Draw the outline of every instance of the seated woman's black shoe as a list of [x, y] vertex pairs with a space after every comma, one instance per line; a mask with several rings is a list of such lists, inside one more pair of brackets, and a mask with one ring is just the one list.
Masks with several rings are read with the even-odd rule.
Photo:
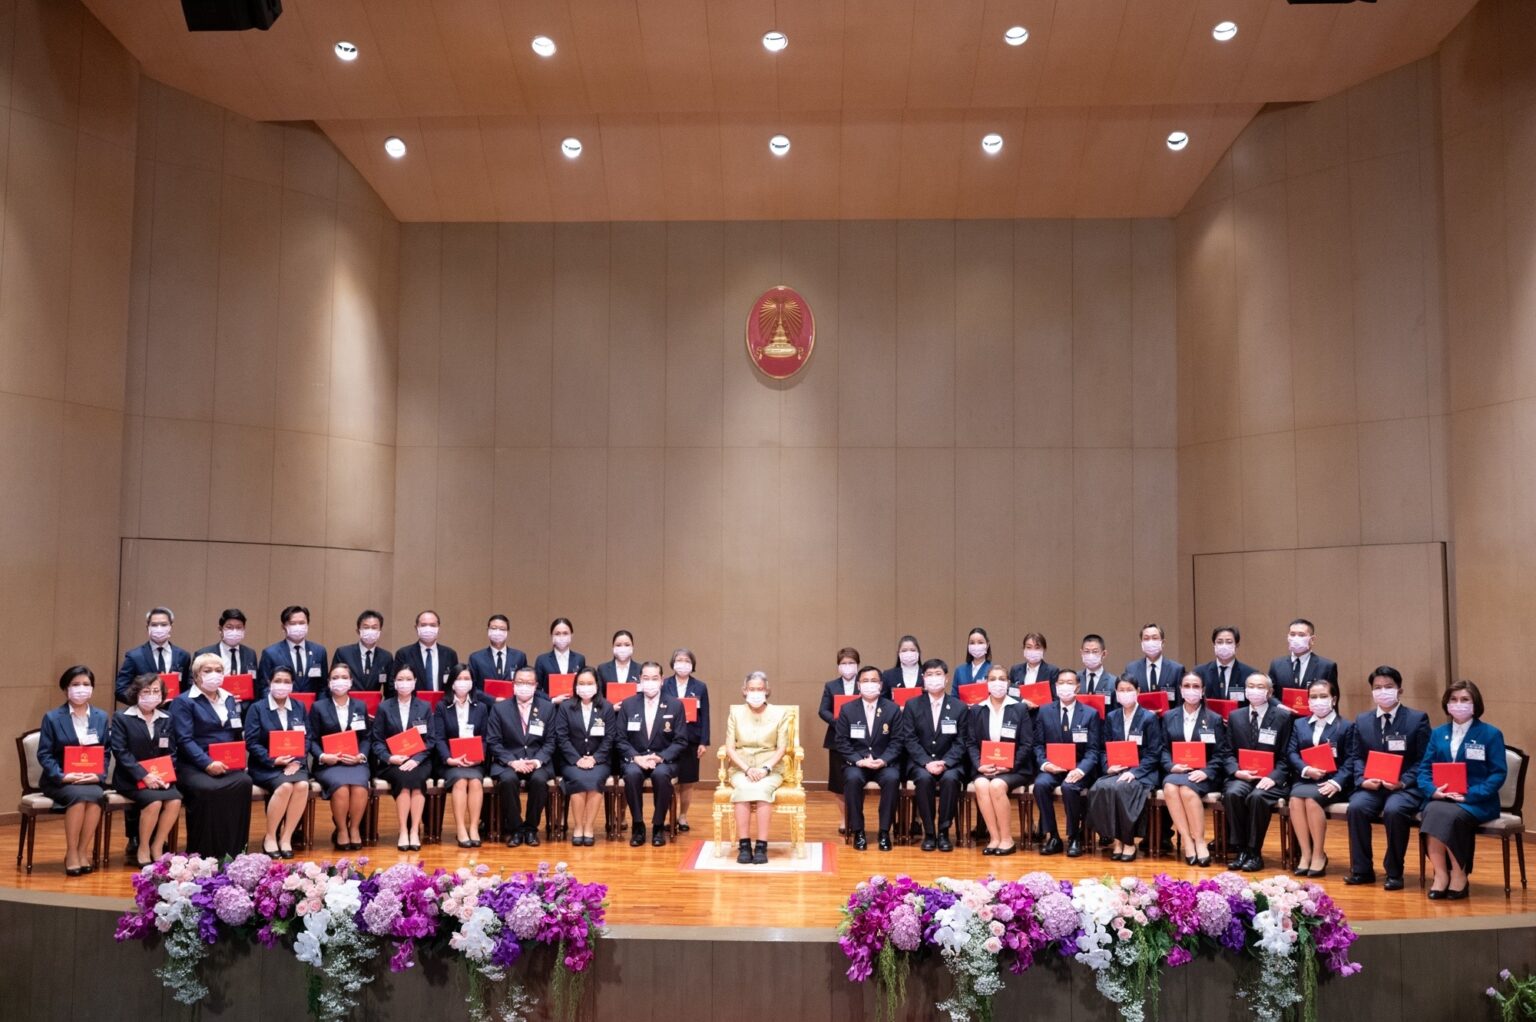
[[749, 839], [741, 839], [738, 843], [739, 848], [736, 860], [737, 864], [751, 864], [753, 859], [751, 843]]
[[766, 864], [768, 860], [768, 856], [767, 851], [768, 845], [766, 841], [756, 841], [751, 860], [753, 864]]
[[1444, 900], [1464, 900], [1469, 896], [1470, 890], [1470, 880], [1468, 883], [1459, 889], [1447, 888], [1444, 893]]

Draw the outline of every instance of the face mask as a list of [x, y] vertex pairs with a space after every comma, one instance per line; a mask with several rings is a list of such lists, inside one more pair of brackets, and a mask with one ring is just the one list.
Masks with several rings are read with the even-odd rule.
[[339, 695], [343, 695], [349, 693], [352, 684], [350, 679], [339, 678], [330, 680], [329, 685], [329, 691], [334, 694]]
[[1463, 723], [1471, 719], [1474, 714], [1474, 705], [1469, 702], [1450, 702], [1447, 707], [1448, 714], [1458, 723]]
[[597, 690], [596, 686], [590, 685], [582, 685], [576, 687], [576, 692], [579, 698], [583, 700], [591, 700], [596, 696]]
[[939, 693], [943, 691], [946, 686], [946, 680], [943, 676], [923, 677], [923, 685], [926, 692], [933, 693]]
[[633, 645], [615, 645], [613, 648], [613, 655], [616, 660], [627, 660], [631, 658], [633, 653]]
[[1150, 659], [1155, 659], [1160, 656], [1163, 648], [1163, 641], [1154, 639], [1152, 640], [1143, 640], [1141, 644], [1141, 648], [1146, 657]]
[[1183, 701], [1187, 704], [1192, 705], [1197, 704], [1203, 699], [1203, 690], [1196, 688], [1181, 689]]
[[1096, 670], [1102, 665], [1102, 655], [1098, 653], [1082, 653], [1082, 661], [1085, 667], [1089, 670]]
[[762, 707], [767, 701], [767, 693], [755, 690], [746, 693], [745, 699], [747, 704], [754, 708]]
[[673, 674], [681, 679], [690, 676], [693, 668], [691, 662], [685, 661], [679, 661], [673, 665]]
[[555, 649], [562, 651], [567, 650], [571, 643], [571, 636], [565, 635], [558, 635], [553, 637], [553, 645]]
[[430, 644], [436, 640], [440, 629], [436, 626], [421, 626], [417, 628], [418, 638], [424, 643]]
[[169, 639], [171, 632], [171, 627], [168, 625], [151, 625], [148, 629], [148, 634], [150, 639], [157, 644], [163, 644]]
[[160, 704], [162, 700], [161, 696], [157, 694], [141, 694], [138, 700], [138, 706], [142, 713], [148, 714], [154, 711]]
[[1385, 687], [1372, 690], [1372, 697], [1376, 705], [1383, 709], [1390, 709], [1398, 703], [1398, 691], [1396, 687]]
[[68, 688], [67, 696], [70, 702], [77, 704], [82, 704], [88, 702], [92, 696], [93, 690], [91, 686], [79, 685], [73, 685]]
[[851, 681], [856, 677], [858, 670], [858, 664], [839, 664], [838, 669], [839, 675], [845, 680]]
[[210, 694], [216, 692], [221, 688], [224, 675], [221, 673], [209, 673], [201, 676], [199, 680], [199, 684], [202, 690]]
[[861, 696], [866, 699], [872, 699], [876, 698], [881, 694], [882, 686], [880, 682], [864, 682], [859, 685]]
[[222, 632], [222, 638], [225, 645], [232, 648], [237, 647], [242, 643], [245, 636], [244, 629], [227, 629]]
[[917, 651], [901, 651], [898, 657], [900, 664], [906, 667], [913, 667], [918, 664], [919, 654]]
[[1218, 643], [1214, 645], [1214, 651], [1215, 655], [1218, 660], [1227, 661], [1235, 658], [1236, 646], [1230, 643]]
[[652, 698], [658, 695], [661, 686], [659, 681], [655, 680], [646, 680], [639, 683], [639, 690], [648, 698]]
[[409, 695], [413, 693], [415, 685], [415, 680], [397, 679], [394, 683], [394, 689], [397, 695]]
[[1059, 684], [1054, 687], [1058, 701], [1069, 702], [1074, 701], [1077, 689], [1077, 686], [1073, 684]]
[[1138, 703], [1138, 693], [1134, 691], [1118, 691], [1116, 697], [1118, 704], [1124, 708], [1130, 708]]
[[274, 682], [269, 685], [269, 693], [276, 700], [280, 702], [287, 699], [291, 694], [293, 686], [291, 682]]
[[363, 629], [358, 632], [360, 640], [364, 645], [371, 646], [376, 645], [381, 636], [381, 629]]
[[1307, 636], [1288, 636], [1287, 642], [1289, 650], [1293, 656], [1298, 656], [1307, 652], [1310, 647], [1311, 638]]
[[974, 658], [981, 658], [987, 655], [988, 649], [985, 644], [973, 643], [968, 646], [968, 653]]
[[308, 631], [308, 624], [294, 624], [286, 627], [285, 632], [289, 641], [296, 644], [302, 642], [306, 639]]
[[1263, 706], [1268, 702], [1269, 696], [1269, 691], [1261, 687], [1247, 687], [1245, 690], [1245, 695], [1248, 702], [1254, 706]]
[[1001, 698], [1007, 695], [1008, 683], [1006, 679], [999, 680], [989, 680], [987, 683], [987, 689], [990, 697], [995, 698]]
[[1315, 698], [1309, 699], [1309, 706], [1313, 716], [1317, 718], [1323, 718], [1333, 711], [1333, 703], [1331, 698], [1324, 698]]
[[461, 697], [469, 694], [473, 687], [473, 682], [467, 679], [454, 680], [452, 688], [454, 694]]
[[1025, 648], [1023, 651], [1023, 657], [1026, 662], [1032, 666], [1038, 665], [1043, 659], [1044, 654], [1042, 650], [1031, 648]]
[[488, 638], [491, 644], [496, 645], [504, 644], [507, 640], [508, 636], [508, 632], [504, 629], [490, 629], [488, 632]]
[[536, 686], [531, 684], [518, 684], [514, 686], [514, 692], [516, 699], [520, 702], [529, 702], [534, 696]]

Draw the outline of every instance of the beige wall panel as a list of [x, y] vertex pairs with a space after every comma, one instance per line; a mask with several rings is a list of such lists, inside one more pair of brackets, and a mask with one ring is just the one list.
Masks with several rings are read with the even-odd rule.
[[[492, 538], [494, 515], [495, 469], [494, 452], [488, 448], [440, 448], [437, 478], [437, 567], [434, 606], [451, 626], [444, 624], [447, 636], [479, 636], [492, 593]], [[456, 637], [448, 640], [461, 655], [468, 655]]]
[[1132, 405], [1139, 401], [1170, 400], [1170, 394], [1145, 394], [1132, 377], [1131, 221], [1075, 221], [1073, 228], [1073, 378], [1074, 442], [1077, 447], [1130, 447], [1133, 427]]
[[316, 547], [273, 545], [271, 551], [269, 606], [262, 616], [270, 631], [258, 627], [255, 634], [268, 636], [262, 644], [268, 644], [281, 638], [280, 611], [291, 604], [307, 606], [314, 622], [326, 621], [326, 634], [333, 630], [345, 635], [338, 626], [343, 618], [355, 618], [355, 610], [350, 616], [346, 607], [333, 608], [326, 594], [327, 557], [330, 551]]
[[1081, 411], [1073, 407], [1073, 375], [1072, 264], [1069, 257], [1072, 246], [1072, 222], [1063, 220], [1031, 220], [1014, 222], [1014, 265], [1014, 444], [1023, 447], [1069, 447], [1073, 442], [1074, 415], [1095, 414], [1096, 400]]
[[[238, 179], [281, 187], [283, 183], [283, 126], [250, 120], [226, 110], [223, 116], [223, 165], [228, 175]], [[165, 87], [146, 82], [145, 87], [160, 90]], [[141, 150], [140, 157], [149, 155]]]
[[1169, 642], [1177, 642], [1182, 633], [1176, 584], [1178, 559], [1178, 530], [1174, 516], [1168, 510], [1177, 506], [1179, 481], [1177, 452], [1171, 448], [1143, 448], [1133, 452], [1133, 484], [1130, 490], [1133, 513], [1133, 539], [1132, 556], [1122, 568], [1122, 578], [1131, 584], [1133, 599], [1133, 616], [1140, 622], [1155, 620], [1162, 624]]
[[511, 627], [510, 642], [527, 653], [530, 660], [548, 645], [548, 624], [558, 612], [550, 609], [548, 594], [552, 565], [558, 563], [560, 551], [551, 551], [549, 542], [551, 518], [565, 510], [560, 497], [551, 490], [551, 452], [547, 449], [502, 448], [496, 452], [495, 518], [492, 524], [492, 544], [487, 553], [492, 562], [492, 605], [483, 616], [498, 612], [509, 615]]
[[[211, 542], [206, 545], [205, 604], [200, 616], [189, 615], [184, 622], [178, 617], [181, 644], [191, 651], [219, 640], [218, 615], [228, 608], [239, 608], [248, 618], [246, 644], [258, 651], [281, 637], [278, 610], [271, 593], [271, 549], [267, 544]], [[339, 622], [317, 620], [312, 624], [316, 641], [326, 642], [319, 634], [335, 635]]]
[[[811, 698], [819, 698], [819, 687], [812, 689], [823, 677], [834, 652], [843, 644], [838, 617], [839, 485], [839, 452], [831, 446], [783, 450], [781, 455], [776, 534], [780, 541], [777, 580], [779, 591], [779, 670], [782, 679], [800, 687], [799, 703], [809, 712]], [[860, 651], [867, 659], [885, 666], [886, 651], [876, 635], [876, 644]]]
[[334, 277], [337, 214], [334, 202], [290, 189], [284, 191], [279, 296], [280, 305], [277, 356], [273, 368], [275, 401], [279, 408], [277, 426], [314, 433], [327, 433], [331, 390]]
[[[1287, 550], [1246, 553], [1243, 562], [1243, 621], [1238, 625], [1245, 628], [1244, 659], [1260, 670], [1266, 670], [1271, 659], [1285, 652], [1286, 624], [1299, 614], [1297, 551]], [[1315, 622], [1317, 617], [1309, 613], [1301, 613]]]
[[1243, 496], [1244, 464], [1241, 439], [1232, 439], [1180, 448], [1178, 454], [1179, 487], [1178, 522], [1180, 548], [1193, 553], [1232, 551], [1243, 549]]
[[898, 447], [945, 447], [954, 443], [956, 386], [955, 373], [955, 224], [941, 221], [902, 221], [897, 228], [897, 273], [894, 298], [896, 309], [896, 434]]
[[745, 328], [755, 300], [769, 288], [782, 283], [781, 226], [778, 222], [731, 222], [724, 226], [723, 270], [721, 316], [716, 335], [718, 348], [722, 353], [723, 441], [726, 446], [770, 447], [780, 443], [781, 401], [777, 392], [792, 384], [772, 381], [758, 373], [746, 354]]
[[1503, 132], [1495, 124], [1449, 138], [1443, 149], [1447, 350], [1453, 353], [1447, 365], [1451, 409], [1458, 410], [1509, 399], [1514, 396], [1512, 362], [1507, 336], [1508, 282], [1504, 247], [1489, 241], [1502, 235], [1505, 204], [1504, 175], [1489, 173], [1487, 168], [1504, 165]]
[[665, 606], [663, 630], [668, 636], [684, 636], [703, 662], [711, 665], [700, 675], [717, 679], [735, 672], [736, 660], [728, 663], [722, 642], [720, 601], [723, 590], [722, 541], [726, 510], [723, 499], [723, 465], [719, 448], [673, 448], [666, 450], [665, 489], [669, 496], [664, 505], [664, 562], [661, 597]]
[[442, 234], [440, 225], [409, 224], [401, 228], [401, 266], [396, 442], [400, 447], [438, 444], [438, 388], [442, 282], [441, 278]]
[[1362, 422], [1359, 427], [1360, 510], [1361, 538], [1364, 543], [1395, 543], [1422, 542], [1436, 537], [1433, 509], [1435, 496], [1440, 487], [1434, 484], [1436, 463], [1444, 460], [1431, 457], [1432, 420], [1416, 417], [1379, 422]]
[[15, 4], [14, 47], [10, 56], [10, 75], [7, 104], [17, 110], [70, 126], [76, 125], [79, 117], [80, 42], [83, 22], [90, 17], [76, 4], [41, 3], [31, 0]]
[[1073, 663], [1078, 638], [1073, 608], [1079, 580], [1075, 571], [1074, 540], [1073, 451], [1063, 448], [1019, 449], [1014, 452], [1013, 493], [1012, 497], [1014, 545], [1012, 582], [1014, 589], [1014, 616], [1007, 633], [1012, 643], [1010, 665], [1022, 657], [1022, 634], [1036, 630], [1048, 638], [1047, 660], [1058, 665]]
[[[954, 428], [957, 447], [1001, 448], [1012, 444], [1015, 433], [1014, 301], [1013, 224], [1007, 221], [968, 221], [955, 224], [955, 291]], [[957, 450], [957, 460], [966, 457]]]
[[[323, 622], [317, 622], [311, 630], [319, 633], [319, 640], [332, 654], [338, 646], [358, 641], [355, 624], [357, 615], [365, 609], [377, 610], [384, 614], [390, 627], [386, 629], [386, 636], [410, 635], [409, 622], [394, 620], [387, 605], [380, 605], [388, 584], [389, 574], [386, 568], [390, 555], [361, 550], [332, 549], [325, 550], [324, 594], [327, 613]], [[464, 657], [477, 646], [463, 644], [478, 633], [469, 628], [471, 621], [455, 621], [450, 643]]]
[[395, 460], [393, 447], [331, 437], [328, 441], [325, 542], [329, 547], [359, 550], [387, 550], [393, 548], [394, 530], [393, 516]]
[[602, 650], [607, 634], [600, 635], [610, 618], [607, 611], [609, 600], [606, 582], [609, 557], [606, 535], [609, 501], [629, 498], [629, 494], [617, 494], [609, 485], [608, 472], [609, 452], [604, 448], [574, 448], [557, 450], [551, 464], [551, 492], [560, 496], [550, 518], [550, 543], [553, 553], [548, 591], [552, 614], [571, 618], [576, 626], [575, 648], [591, 655]]
[[104, 664], [114, 652], [109, 627], [116, 615], [116, 578], [119, 555], [118, 508], [121, 474], [122, 414], [113, 410], [63, 404], [58, 445], [57, 567], [54, 608], [56, 644], [70, 651], [78, 662]]
[[1340, 93], [1319, 101], [1298, 106], [1287, 111], [1287, 174], [1294, 179], [1343, 163], [1348, 153], [1348, 107], [1346, 94]]
[[330, 401], [328, 430], [331, 436], [392, 446], [394, 442], [394, 401], [397, 366], [395, 335], [384, 309], [398, 303], [394, 279], [384, 279], [383, 262], [389, 251], [384, 224], [378, 216], [354, 206], [339, 205], [337, 219], [331, 359], [331, 386], [334, 399]]
[[1243, 438], [1241, 445], [1241, 466], [1243, 548], [1253, 550], [1291, 548], [1297, 546], [1297, 504], [1298, 500], [1294, 433], [1285, 432]]
[[1001, 649], [1016, 628], [1015, 585], [1006, 566], [1011, 565], [1015, 547], [1014, 452], [1009, 448], [957, 448], [954, 454], [955, 489], [954, 494], [955, 521], [954, 552], [955, 605], [953, 633], [962, 637], [967, 629], [980, 626], [987, 629], [996, 649]]
[[1412, 151], [1420, 143], [1419, 75], [1415, 66], [1411, 65], [1366, 82], [1349, 90], [1345, 96], [1348, 139], [1348, 156], [1351, 161], [1369, 160], [1382, 156]]
[[121, 411], [123, 403], [133, 199], [134, 158], [131, 151], [82, 134], [76, 154], [75, 209], [70, 247], [67, 363], [64, 389], [69, 401]]
[[224, 112], [215, 105], [174, 88], [160, 87], [155, 92], [154, 146], [151, 155], [158, 162], [211, 171], [218, 171], [223, 148], [222, 140]]
[[1302, 547], [1350, 546], [1361, 542], [1360, 494], [1357, 428], [1352, 424], [1299, 431], [1295, 435], [1297, 541]]
[[[1074, 459], [1074, 632], [1079, 636], [1091, 631], [1102, 633], [1111, 645], [1128, 642], [1141, 622], [1133, 622], [1135, 602], [1130, 576], [1134, 559], [1133, 456], [1129, 449], [1077, 450]], [[1172, 509], [1176, 504], [1170, 495], [1160, 506]]]
[[785, 525], [777, 498], [780, 488], [780, 451], [769, 448], [726, 448], [723, 453], [723, 527], [722, 532], [723, 570], [721, 595], [722, 637], [727, 665], [734, 665], [737, 674], [760, 668], [776, 678], [779, 670], [779, 548], [786, 540], [781, 531]]
[[893, 222], [852, 221], [839, 223], [838, 300], [839, 318], [836, 346], [838, 441], [842, 447], [888, 447], [895, 443], [897, 406], [895, 337], [897, 326], [897, 306], [892, 293], [896, 277], [897, 225]]
[[[722, 347], [719, 341], [724, 314], [721, 303], [725, 235], [723, 225], [702, 223], [667, 223], [664, 260], [665, 272], [664, 390], [653, 396], [653, 413], [664, 422], [667, 446], [718, 446], [722, 440], [724, 401], [722, 385], [725, 358], [741, 355]], [[651, 259], [659, 261], [659, 253], [652, 252]]]
[[[1211, 658], [1207, 654], [1211, 632], [1217, 627], [1232, 626], [1246, 630], [1248, 617], [1245, 611], [1246, 581], [1246, 556], [1238, 553], [1200, 555], [1193, 558], [1194, 614], [1192, 641], [1182, 647], [1186, 665], [1202, 663]], [[1239, 648], [1239, 659], [1262, 670], [1267, 662], [1259, 662], [1255, 651], [1261, 646], [1268, 648], [1263, 635], [1249, 634], [1247, 648]]]
[[612, 378], [609, 393], [609, 447], [658, 447], [665, 443], [666, 421], [663, 411], [666, 393], [666, 262], [653, 256], [665, 246], [665, 224], [614, 224], [612, 228], [609, 359]]
[[840, 334], [838, 224], [828, 221], [793, 221], [782, 224], [782, 280], [802, 294], [814, 313], [817, 329], [816, 351], [807, 367], [781, 393], [780, 442], [787, 447], [835, 447], [839, 442], [839, 340]]
[[[546, 447], [551, 441], [554, 417], [582, 414], [584, 403], [574, 394], [558, 395], [552, 389], [554, 299], [553, 228], [548, 224], [498, 224], [496, 399], [496, 443], [524, 447]], [[411, 277], [402, 266], [402, 288]]]
[[1235, 141], [1229, 153], [1232, 167], [1232, 181], [1235, 192], [1240, 194], [1258, 187], [1282, 181], [1286, 178], [1287, 143], [1286, 112], [1283, 108], [1262, 110]]
[[609, 295], [610, 226], [603, 224], [560, 224], [554, 230], [554, 295], [553, 320], [555, 343], [552, 367], [552, 390], [562, 404], [580, 412], [554, 415], [552, 437], [555, 446], [601, 447], [608, 438], [610, 381], [608, 356], [610, 320]]
[[297, 125], [283, 134], [284, 185], [287, 189], [300, 191], [328, 202], [333, 202], [337, 199], [339, 153], [320, 130], [312, 125]]
[[436, 448], [402, 447], [397, 448], [394, 507], [396, 537], [393, 594], [395, 605], [400, 608], [423, 607], [435, 597], [438, 555], [438, 464]]
[[1351, 307], [1348, 168], [1340, 166], [1290, 180], [1288, 188], [1291, 292], [1291, 337], [1297, 429], [1352, 421], [1355, 413], [1355, 361]]
[[[145, 616], [154, 606], [166, 606], [177, 615], [172, 638], [174, 643], [190, 650], [207, 644], [202, 637], [209, 630], [206, 621], [209, 543], [127, 539], [123, 542], [121, 575], [123, 582], [119, 606], [116, 659], [104, 669], [115, 673], [125, 651], [147, 641]], [[250, 608], [244, 608], [252, 616], [253, 634], [257, 634], [256, 613]], [[98, 684], [106, 671], [97, 668]]]
[[964, 636], [955, 633], [956, 586], [958, 582], [955, 560], [957, 481], [952, 450], [916, 447], [896, 450], [897, 507], [896, 512], [896, 627], [916, 635], [924, 646], [924, 654], [940, 656], [954, 665], [957, 654], [963, 652]]
[[1224, 202], [1191, 209], [1179, 218], [1179, 391], [1179, 443], [1195, 444], [1232, 436], [1230, 429], [1239, 412], [1239, 394], [1232, 384], [1238, 369], [1237, 351], [1232, 341], [1237, 329], [1234, 218], [1232, 204]]
[[1232, 419], [1218, 427], [1220, 436], [1245, 436], [1291, 429], [1295, 426], [1292, 358], [1290, 273], [1288, 264], [1286, 183], [1261, 186], [1238, 196], [1233, 203], [1236, 304], [1236, 376], [1227, 384], [1236, 386], [1238, 400], [1231, 409]]
[[[1317, 626], [1316, 649], [1338, 663], [1341, 683], [1360, 676], [1365, 667], [1361, 660], [1361, 621], [1359, 587], [1360, 575], [1359, 560], [1363, 547], [1333, 547], [1296, 550], [1296, 616], [1306, 617]], [[1276, 621], [1273, 627], [1277, 636], [1274, 656], [1285, 652], [1280, 641], [1290, 617]]]
[[671, 649], [663, 650], [663, 607], [660, 590], [664, 566], [665, 455], [662, 447], [625, 447], [610, 449], [608, 461], [608, 499], [605, 532], [609, 554], [606, 575], [594, 582], [606, 590], [608, 603], [605, 629], [603, 639], [621, 627], [635, 633], [637, 657], [665, 661]]
[[329, 455], [327, 438], [321, 435], [278, 429], [273, 435], [272, 542], [297, 545], [324, 546], [326, 541], [327, 490], [329, 483]]
[[272, 369], [277, 352], [283, 192], [276, 186], [226, 176], [221, 184], [216, 350], [211, 376], [199, 383], [199, 390], [212, 390], [214, 421], [264, 429], [268, 434], [286, 403], [273, 400], [278, 381]]
[[[889, 447], [868, 448], [844, 447], [837, 452], [836, 484], [837, 514], [836, 558], [837, 644], [852, 644], [868, 658], [877, 650], [882, 667], [895, 663], [894, 655], [898, 637], [908, 626], [897, 613], [897, 577], [903, 553], [897, 542], [897, 520], [904, 505], [916, 499], [911, 487], [897, 488], [896, 449]], [[829, 661], [824, 653], [821, 667]], [[937, 637], [927, 639], [931, 645]]]
[[1360, 661], [1352, 671], [1341, 666], [1340, 683], [1345, 692], [1345, 706], [1369, 709], [1369, 697], [1365, 689], [1366, 674], [1379, 664], [1391, 664], [1404, 674], [1404, 700], [1417, 707], [1435, 706], [1445, 683], [1449, 654], [1447, 643], [1443, 548], [1438, 542], [1408, 545], [1366, 546], [1359, 551]]
[[140, 471], [140, 522], [142, 534], [159, 538], [202, 539], [207, 536], [211, 454], [211, 423], [174, 419], [149, 418], [144, 420], [143, 437], [144, 455]]
[[275, 453], [274, 433], [271, 429], [215, 423], [212, 428], [208, 481], [208, 512], [207, 537], [214, 541], [263, 543], [271, 540], [275, 497], [288, 492], [288, 486], [274, 487]]
[[488, 447], [493, 443], [495, 411], [495, 375], [485, 370], [495, 362], [497, 329], [496, 295], [497, 237], [493, 224], [448, 224], [442, 228], [442, 265], [438, 389], [438, 442], [445, 447]]
[[[1131, 287], [1132, 371], [1133, 389], [1138, 396], [1131, 401], [1134, 446], [1172, 448], [1177, 444], [1177, 341], [1176, 234], [1172, 221], [1138, 220], [1132, 222], [1132, 280]], [[1138, 399], [1144, 393], [1150, 396]]]
[[71, 222], [76, 168], [76, 133], [69, 128], [25, 114], [13, 113], [10, 118], [6, 182], [6, 236], [0, 250], [0, 390], [57, 400], [64, 397], [69, 302]]
[[[151, 271], [146, 365], [145, 408], [147, 413], [164, 417], [208, 419], [215, 398], [210, 384], [214, 366], [217, 293], [221, 180], [211, 172], [162, 163], [156, 165], [153, 264]], [[15, 156], [13, 147], [12, 184], [15, 188]]]

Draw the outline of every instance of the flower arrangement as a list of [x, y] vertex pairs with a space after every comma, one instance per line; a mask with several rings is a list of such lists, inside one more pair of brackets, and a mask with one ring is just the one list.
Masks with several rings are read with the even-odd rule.
[[1487, 988], [1486, 993], [1497, 1004], [1502, 1022], [1529, 1022], [1536, 1019], [1536, 976], [1528, 975], [1518, 979], [1509, 969], [1502, 969], [1498, 977], [1501, 982], [1509, 985], [1510, 989], [1506, 994], [1494, 987]]
[[1159, 875], [1150, 883], [1133, 877], [1061, 881], [1037, 871], [1014, 881], [941, 879], [924, 886], [907, 877], [871, 877], [850, 894], [839, 931], [851, 981], [875, 980], [880, 994], [876, 1016], [894, 1019], [905, 998], [905, 980], [915, 960], [928, 953], [940, 958], [955, 984], [951, 996], [938, 1006], [954, 1022], [992, 1019], [992, 999], [1002, 988], [1002, 969], [1022, 974], [1044, 955], [1070, 958], [1093, 970], [1097, 990], [1114, 1004], [1123, 1022], [1139, 1022], [1156, 1016], [1162, 968], [1183, 966], [1201, 952], [1250, 957], [1257, 965], [1240, 992], [1255, 1020], [1273, 1020], [1298, 1003], [1306, 1020], [1315, 1019], [1316, 988], [1321, 974], [1348, 976], [1361, 970], [1348, 956], [1356, 936], [1340, 911], [1321, 887], [1279, 876], [1254, 883], [1232, 872], [1193, 882]]
[[532, 946], [547, 946], [555, 951], [549, 979], [556, 1012], [573, 1019], [603, 925], [607, 887], [579, 882], [561, 864], [503, 878], [483, 866], [449, 873], [406, 862], [367, 874], [366, 859], [289, 863], [256, 853], [224, 861], [195, 856], [168, 855], [134, 875], [134, 908], [119, 919], [114, 939], [164, 943], [168, 958], [156, 973], [178, 1002], [195, 1005], [209, 994], [200, 973], [212, 948], [222, 940], [249, 939], [269, 949], [288, 941], [295, 957], [309, 968], [309, 1009], [319, 1022], [339, 1022], [353, 1013], [385, 944], [390, 946], [388, 969], [397, 972], [412, 968], [423, 945], [439, 947], [461, 960], [470, 974], [469, 1013], [474, 1020], [523, 1018], [532, 1004], [520, 986], [508, 983], [507, 968]]

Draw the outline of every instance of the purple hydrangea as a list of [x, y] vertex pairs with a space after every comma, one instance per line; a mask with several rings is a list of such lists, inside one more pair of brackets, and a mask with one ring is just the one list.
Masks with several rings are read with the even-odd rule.
[[253, 909], [253, 902], [249, 894], [239, 886], [232, 884], [219, 887], [213, 894], [213, 909], [219, 920], [229, 926], [242, 926], [249, 920]]

